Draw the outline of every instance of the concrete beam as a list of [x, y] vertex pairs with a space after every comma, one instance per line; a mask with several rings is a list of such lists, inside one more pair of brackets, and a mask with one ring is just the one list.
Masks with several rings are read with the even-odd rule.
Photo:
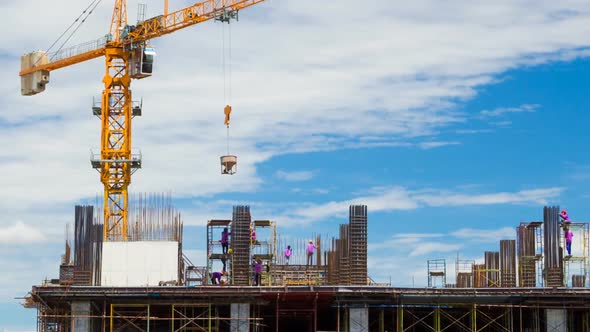
[[349, 332], [369, 332], [369, 312], [368, 308], [349, 308]]
[[567, 309], [545, 309], [546, 319], [546, 332], [567, 332]]
[[231, 315], [230, 332], [249, 332], [250, 305], [251, 304], [245, 303], [232, 303], [231, 306]]
[[90, 317], [91, 313], [91, 303], [87, 301], [77, 301], [71, 303], [72, 323], [72, 332], [90, 332], [92, 327], [92, 322]]

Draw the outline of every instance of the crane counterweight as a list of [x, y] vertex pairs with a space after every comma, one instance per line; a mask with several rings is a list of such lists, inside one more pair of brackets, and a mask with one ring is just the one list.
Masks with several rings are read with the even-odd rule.
[[[21, 94], [27, 96], [34, 95], [44, 91], [47, 83], [48, 85], [50, 75], [48, 70], [40, 70], [21, 76]], [[21, 70], [27, 69], [37, 65], [44, 65], [48, 63], [49, 59], [46, 52], [42, 51], [35, 51], [21, 57]]]

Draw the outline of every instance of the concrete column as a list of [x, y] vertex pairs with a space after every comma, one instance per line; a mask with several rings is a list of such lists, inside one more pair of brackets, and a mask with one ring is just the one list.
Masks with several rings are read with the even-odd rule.
[[249, 332], [250, 305], [247, 303], [231, 303], [231, 315], [230, 332]]
[[91, 306], [90, 302], [84, 301], [80, 301], [71, 303], [72, 323], [72, 332], [90, 332], [92, 327], [90, 315], [91, 315]]
[[567, 332], [567, 313], [566, 309], [545, 309], [546, 317], [546, 331], [557, 332]]
[[369, 327], [369, 313], [368, 308], [349, 308], [349, 332], [368, 332], [369, 330], [368, 325]]

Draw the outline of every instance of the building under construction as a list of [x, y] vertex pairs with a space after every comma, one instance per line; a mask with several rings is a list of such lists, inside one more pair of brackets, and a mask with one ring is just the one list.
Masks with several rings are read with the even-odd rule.
[[[588, 285], [588, 223], [569, 223], [579, 242], [572, 256], [563, 255], [562, 233], [556, 207], [545, 207], [544, 221], [521, 223], [516, 229], [516, 240], [501, 240], [499, 252], [485, 251], [483, 264], [457, 259], [453, 284], [444, 259], [430, 260], [427, 265], [428, 288], [400, 288], [373, 282], [367, 272], [367, 206], [350, 206], [348, 223], [340, 225], [337, 237], [330, 238], [314, 235], [311, 263], [302, 254], [309, 239], [293, 242], [294, 255], [287, 260], [282, 252], [284, 245], [277, 233], [275, 221], [252, 218], [250, 206], [234, 206], [230, 219], [209, 220], [206, 227], [207, 255], [206, 266], [195, 266], [182, 252], [182, 220], [166, 196], [142, 196], [130, 210], [128, 240], [103, 242], [100, 214], [91, 206], [76, 207], [73, 241], [67, 240], [59, 277], [33, 288], [24, 305], [38, 310], [38, 331], [399, 331], [590, 331], [590, 289]], [[256, 262], [263, 265], [261, 286], [253, 286]], [[223, 285], [212, 285], [211, 273], [224, 269]], [[229, 251], [222, 250], [220, 235], [224, 228], [229, 232]]]

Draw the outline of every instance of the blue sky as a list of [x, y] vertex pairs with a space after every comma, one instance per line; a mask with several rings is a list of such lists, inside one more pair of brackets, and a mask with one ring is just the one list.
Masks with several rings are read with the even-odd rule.
[[[359, 8], [353, 0], [334, 3], [309, 0], [274, 0], [240, 13], [240, 22], [232, 27], [233, 55], [231, 151], [239, 156], [238, 173], [232, 177], [219, 175], [218, 157], [225, 152], [220, 26], [211, 22], [153, 41], [158, 51], [156, 74], [151, 79], [133, 82], [133, 95], [144, 98], [144, 115], [134, 122], [134, 145], [143, 150], [144, 168], [133, 176], [132, 192], [171, 192], [185, 222], [185, 247], [195, 263], [203, 262], [204, 223], [211, 218], [229, 218], [233, 204], [251, 204], [253, 218], [277, 220], [282, 236], [305, 239], [314, 233], [337, 235], [338, 225], [347, 221], [348, 205], [356, 202], [369, 205], [369, 273], [374, 279], [398, 286], [426, 285], [426, 259], [446, 258], [452, 275], [454, 257], [481, 260], [484, 250], [499, 250], [499, 239], [514, 238], [514, 228], [519, 222], [541, 219], [544, 204], [560, 204], [575, 221], [590, 221], [587, 202], [590, 197], [590, 158], [586, 152], [589, 141], [590, 5], [585, 1], [500, 1], [482, 4], [456, 0], [443, 3], [431, 0], [392, 5], [374, 0]], [[40, 12], [68, 23], [83, 9], [74, 0], [60, 0], [61, 5], [30, 0], [0, 4], [0, 9], [16, 13], [0, 23], [0, 28], [22, 27], [17, 33], [0, 36], [0, 64], [7, 69], [0, 74], [0, 156], [0, 265], [0, 331], [34, 331], [36, 312], [20, 308], [15, 297], [24, 296], [32, 284], [57, 276], [66, 223], [73, 223], [73, 205], [92, 202], [102, 190], [97, 173], [89, 167], [88, 149], [98, 147], [99, 123], [90, 113], [91, 98], [100, 94], [103, 62], [98, 60], [53, 72], [47, 91], [35, 97], [20, 97], [18, 71], [20, 54], [47, 46], [68, 24], [50, 24], [42, 29], [24, 25], [27, 14]], [[111, 13], [110, 5], [103, 4], [74, 38], [73, 44], [102, 36]], [[157, 15], [161, 3], [148, 0], [148, 15]], [[133, 22], [136, 4], [129, 2], [130, 17]], [[191, 2], [179, 1], [171, 6], [178, 8]]]

